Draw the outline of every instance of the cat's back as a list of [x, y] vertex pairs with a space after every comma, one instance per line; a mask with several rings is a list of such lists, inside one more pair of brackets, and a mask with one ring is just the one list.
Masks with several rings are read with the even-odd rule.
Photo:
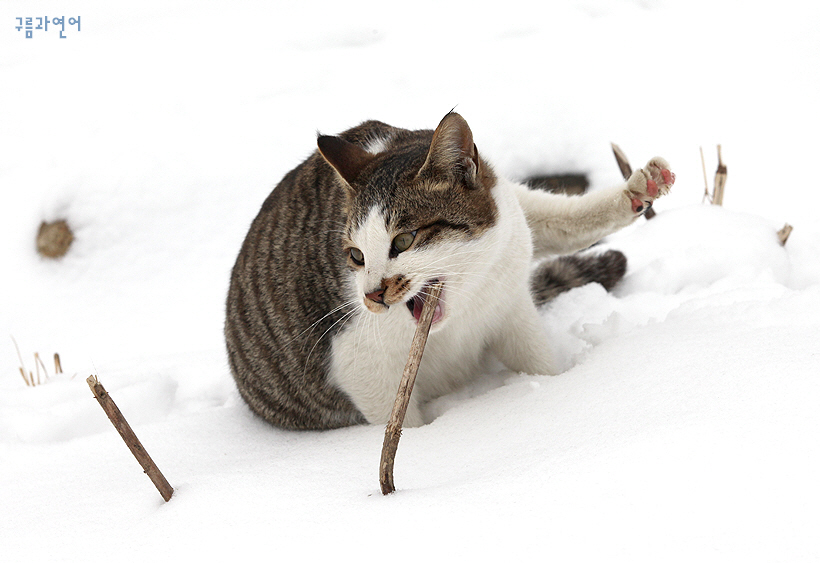
[[[364, 418], [338, 389], [328, 384], [326, 377], [332, 336], [344, 327], [346, 321], [357, 314], [353, 304], [345, 301], [346, 285], [349, 275], [341, 241], [345, 223], [345, 194], [336, 183], [333, 169], [315, 151], [309, 158], [285, 176], [265, 201], [249, 230], [232, 271], [226, 307], [225, 333], [230, 367], [240, 392], [253, 410], [277, 426], [298, 429], [331, 428], [366, 422]], [[379, 122], [369, 121], [339, 135], [369, 150], [402, 131]]]

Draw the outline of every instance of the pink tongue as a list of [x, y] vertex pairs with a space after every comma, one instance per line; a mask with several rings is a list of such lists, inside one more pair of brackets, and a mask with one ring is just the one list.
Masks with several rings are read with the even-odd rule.
[[[418, 295], [413, 298], [413, 315], [418, 323], [424, 306], [425, 300], [422, 295]], [[441, 304], [437, 302], [432, 321], [434, 323], [440, 319], [442, 315]]]

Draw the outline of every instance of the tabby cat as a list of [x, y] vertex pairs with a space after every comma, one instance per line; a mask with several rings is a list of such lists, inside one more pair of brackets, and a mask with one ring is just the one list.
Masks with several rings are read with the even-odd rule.
[[568, 255], [633, 222], [675, 183], [666, 161], [656, 157], [622, 185], [575, 198], [533, 190], [499, 177], [478, 153], [470, 128], [460, 115], [450, 112], [434, 130], [409, 131], [370, 120], [337, 136], [318, 136], [318, 151], [286, 175], [265, 201], [242, 246], [231, 275], [225, 330], [230, 367], [241, 394], [254, 411], [277, 426], [292, 429], [327, 429], [363, 423], [387, 422], [429, 284], [441, 280], [443, 290], [405, 421], [407, 427], [425, 424], [424, 403], [469, 383], [492, 355], [512, 371], [554, 375], [546, 333], [535, 307], [564, 290], [596, 280], [609, 289], [625, 272], [625, 257], [614, 250], [597, 257], [565, 256], [532, 270], [533, 255]]

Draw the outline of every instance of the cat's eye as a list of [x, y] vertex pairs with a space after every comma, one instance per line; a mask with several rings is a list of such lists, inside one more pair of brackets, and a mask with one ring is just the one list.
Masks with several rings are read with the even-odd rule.
[[364, 264], [364, 256], [362, 252], [357, 248], [354, 247], [349, 249], [349, 254], [351, 259], [356, 265], [363, 266]]
[[414, 240], [416, 235], [416, 231], [411, 231], [413, 232], [402, 233], [398, 235], [392, 240], [392, 245], [395, 252], [400, 253], [406, 251], [412, 244]]

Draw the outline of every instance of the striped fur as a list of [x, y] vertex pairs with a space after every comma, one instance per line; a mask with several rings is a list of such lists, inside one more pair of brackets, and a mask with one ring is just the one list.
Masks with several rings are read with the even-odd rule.
[[[668, 191], [674, 178], [664, 160], [655, 158], [626, 183], [592, 195], [571, 198], [531, 190], [498, 177], [479, 155], [468, 126], [461, 116], [451, 112], [435, 130], [409, 131], [370, 120], [335, 137], [319, 136], [317, 151], [285, 177], [267, 198], [251, 226], [232, 270], [226, 310], [225, 334], [230, 367], [240, 393], [254, 411], [276, 426], [289, 429], [323, 429], [386, 421], [412, 336], [418, 300], [432, 279], [444, 279], [441, 320], [433, 328], [407, 418], [409, 426], [424, 423], [421, 402], [458, 388], [477, 374], [487, 353], [495, 356], [510, 369], [530, 373], [553, 374], [548, 342], [535, 306], [563, 291], [594, 280], [609, 288], [624, 274], [625, 257], [614, 251], [595, 258], [567, 256], [543, 265], [528, 279], [533, 252], [569, 255], [637, 219], [641, 205]], [[411, 244], [393, 247], [398, 235], [410, 235]]]
[[615, 250], [611, 250], [599, 255], [567, 255], [540, 264], [533, 273], [531, 280], [531, 287], [535, 304], [539, 306], [553, 299], [558, 295], [570, 289], [594, 282], [599, 283], [607, 290], [611, 290], [624, 275], [626, 271], [627, 260], [622, 252]]
[[[416, 248], [435, 243], [443, 234], [474, 238], [493, 225], [494, 209], [492, 198], [465, 197], [460, 191], [431, 189], [437, 175], [447, 176], [431, 166], [424, 167], [435, 132], [429, 130], [413, 131], [398, 129], [374, 120], [344, 132], [337, 138], [361, 148], [366, 155], [352, 155], [367, 162], [367, 169], [358, 183], [369, 188], [356, 190], [356, 181], [343, 182], [319, 150], [286, 176], [267, 198], [251, 226], [232, 271], [228, 294], [225, 333], [230, 367], [241, 395], [256, 413], [277, 426], [293, 429], [326, 429], [367, 422], [345, 394], [327, 381], [332, 339], [361, 313], [350, 301], [351, 283], [350, 266], [344, 250], [352, 230], [362, 226], [370, 209], [380, 207], [395, 230], [407, 229], [409, 222], [431, 225], [418, 236]], [[488, 166], [484, 180], [491, 186], [495, 181]], [[354, 166], [345, 174], [363, 172]]]

